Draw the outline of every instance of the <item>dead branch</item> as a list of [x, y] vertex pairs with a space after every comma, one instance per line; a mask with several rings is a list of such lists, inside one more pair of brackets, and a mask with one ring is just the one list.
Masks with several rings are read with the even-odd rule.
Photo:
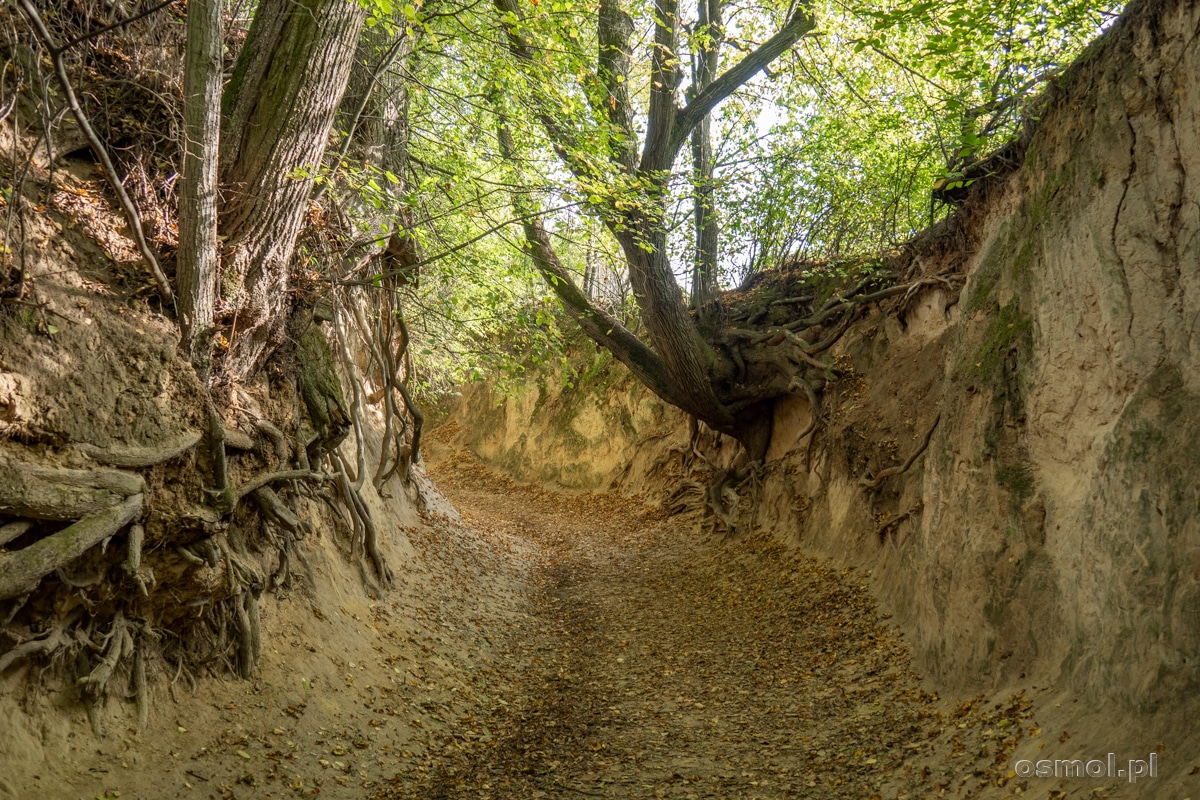
[[18, 551], [10, 553], [0, 553], [0, 599], [7, 599], [31, 592], [45, 575], [67, 564], [107, 537], [113, 535], [141, 513], [143, 506], [143, 494], [137, 494], [126, 498], [121, 502], [86, 516], [63, 530]]
[[884, 480], [893, 476], [905, 473], [928, 447], [932, 436], [940, 421], [940, 412], [925, 435], [920, 445], [901, 466], [888, 468], [881, 471], [878, 476], [872, 477], [865, 475], [860, 479], [860, 485], [868, 489], [874, 489], [881, 485]]
[[87, 41], [131, 24], [152, 15], [163, 8], [176, 2], [178, 0], [163, 0], [163, 1], [141, 12], [122, 19], [110, 24], [84, 34], [62, 45], [59, 49], [63, 53]]

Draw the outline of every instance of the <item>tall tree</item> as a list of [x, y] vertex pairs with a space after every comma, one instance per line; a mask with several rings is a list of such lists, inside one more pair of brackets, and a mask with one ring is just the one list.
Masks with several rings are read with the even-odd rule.
[[[719, 225], [715, 207], [714, 170], [712, 147], [711, 112], [698, 123], [691, 133], [691, 150], [693, 177], [693, 208], [695, 235], [695, 257], [692, 273], [691, 302], [692, 308], [698, 308], [711, 298], [717, 290], [718, 268]], [[689, 89], [689, 99], [693, 99], [711, 84], [717, 74], [720, 45], [723, 34], [721, 0], [697, 0], [697, 21], [693, 39], [692, 70], [692, 83]]]
[[662, 398], [742, 442], [752, 459], [761, 459], [770, 440], [771, 420], [766, 403], [791, 389], [795, 367], [778, 346], [752, 361], [765, 367], [745, 380], [737, 360], [704, 339], [687, 309], [669, 257], [666, 205], [673, 167], [679, 152], [694, 131], [718, 104], [786, 51], [815, 25], [807, 3], [797, 4], [778, 31], [718, 76], [682, 106], [677, 102], [681, 77], [678, 0], [656, 0], [653, 9], [653, 40], [647, 90], [645, 135], [640, 154], [629, 92], [632, 21], [617, 0], [601, 0], [596, 20], [599, 48], [596, 81], [605, 91], [588, 95], [605, 113], [613, 130], [602, 155], [609, 164], [601, 168], [579, 144], [589, 138], [573, 128], [557, 108], [551, 93], [538, 87], [554, 86], [541, 54], [533, 47], [518, 0], [493, 0], [506, 33], [509, 52], [529, 78], [534, 112], [568, 169], [586, 186], [608, 183], [607, 193], [593, 192], [593, 204], [620, 245], [649, 340], [648, 346], [588, 300], [561, 264], [540, 221], [530, 218], [525, 225], [527, 246], [535, 262], [566, 307], [591, 338], [607, 348]]

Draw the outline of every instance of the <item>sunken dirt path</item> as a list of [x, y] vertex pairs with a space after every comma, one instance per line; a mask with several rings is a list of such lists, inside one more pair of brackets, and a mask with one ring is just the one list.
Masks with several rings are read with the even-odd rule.
[[521, 537], [537, 555], [526, 633], [508, 644], [513, 664], [523, 665], [508, 702], [488, 719], [468, 719], [458, 735], [447, 735], [422, 770], [397, 777], [381, 797], [565, 798], [570, 797], [637, 798], [919, 797], [1001, 795], [1018, 788], [1005, 785], [1008, 756], [1030, 711], [1023, 700], [986, 706], [978, 698], [950, 713], [918, 684], [902, 642], [878, 618], [872, 600], [853, 574], [840, 573], [811, 558], [786, 553], [769, 541], [752, 538], [717, 546], [698, 542], [694, 520], [665, 519], [611, 495], [569, 496], [511, 484], [461, 455], [435, 468], [434, 477], [471, 526]]

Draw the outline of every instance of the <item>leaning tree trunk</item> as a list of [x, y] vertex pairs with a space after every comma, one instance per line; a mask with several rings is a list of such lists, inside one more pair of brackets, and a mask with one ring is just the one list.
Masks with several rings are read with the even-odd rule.
[[224, 201], [219, 222], [224, 245], [222, 295], [233, 315], [230, 351], [224, 364], [227, 374], [243, 377], [253, 372], [283, 336], [289, 309], [289, 276], [296, 240], [308, 209], [313, 179], [321, 163], [331, 127], [343, 95], [366, 12], [360, 4], [343, 0], [262, 0], [225, 95], [220, 160], [220, 175]]
[[187, 12], [187, 45], [184, 76], [184, 114], [185, 128], [180, 196], [179, 235], [176, 281], [179, 317], [183, 335], [183, 347], [201, 374], [207, 377], [218, 271], [217, 175], [222, 69], [222, 2], [218, 0], [190, 0]]

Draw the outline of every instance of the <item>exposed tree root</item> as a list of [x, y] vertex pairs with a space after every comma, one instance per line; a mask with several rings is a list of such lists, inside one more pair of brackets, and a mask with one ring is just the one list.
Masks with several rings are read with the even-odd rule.
[[737, 510], [744, 497], [751, 498], [755, 497], [761, 489], [761, 482], [763, 466], [762, 462], [751, 462], [741, 467], [716, 470], [713, 479], [704, 490], [705, 519], [702, 525], [710, 535], [728, 537], [736, 535], [738, 530], [736, 522]]
[[34, 522], [27, 520], [19, 520], [0, 526], [0, 548], [18, 538], [34, 526]]
[[244, 590], [230, 600], [236, 617], [238, 629], [237, 674], [246, 680], [251, 677], [260, 657], [261, 647], [261, 631], [258, 598], [253, 587]]
[[299, 518], [282, 500], [273, 490], [266, 486], [262, 486], [254, 491], [255, 500], [269, 519], [297, 536], [301, 537], [310, 532], [310, 526]]
[[49, 467], [20, 462], [0, 461], [0, 512], [14, 516], [43, 520], [62, 521], [75, 520], [86, 515], [108, 508], [127, 497], [142, 493], [145, 489], [145, 482], [139, 475], [110, 469], [83, 470]]
[[242, 451], [251, 451], [255, 449], [255, 443], [252, 437], [234, 427], [226, 426], [224, 429], [224, 441], [226, 449], [232, 449]]
[[802, 440], [814, 432], [820, 420], [821, 408], [821, 402], [813, 386], [801, 376], [797, 375], [793, 379], [789, 389], [793, 391], [802, 390], [810, 403], [810, 420], [808, 425], [796, 438]]
[[276, 459], [281, 463], [289, 460], [290, 448], [282, 431], [268, 420], [259, 418], [254, 420], [254, 426], [271, 442]]
[[23, 642], [4, 653], [0, 655], [0, 673], [4, 672], [10, 666], [20, 660], [30, 658], [36, 655], [51, 655], [74, 641], [67, 632], [72, 629], [83, 615], [84, 609], [80, 607], [75, 609], [62, 619], [49, 631], [38, 638]]
[[144, 571], [141, 565], [142, 549], [144, 541], [144, 527], [140, 524], [136, 523], [130, 527], [127, 548], [127, 557], [125, 567], [126, 572], [138, 587], [140, 593], [144, 598], [149, 596], [148, 585], [155, 585], [154, 572], [148, 568]]
[[884, 469], [876, 476], [872, 477], [869, 473], [860, 478], [860, 485], [868, 489], [874, 489], [880, 486], [884, 480], [893, 476], [905, 473], [926, 450], [931, 440], [932, 435], [940, 422], [940, 413], [939, 413], [925, 435], [921, 444], [901, 466]]
[[0, 554], [0, 599], [7, 599], [30, 593], [44, 576], [72, 561], [88, 549], [121, 529], [141, 513], [143, 505], [143, 494], [135, 494], [112, 506], [90, 514], [63, 530], [15, 552]]
[[323, 481], [327, 479], [326, 475], [306, 469], [287, 470], [262, 474], [248, 481], [236, 489], [235, 496], [238, 503], [251, 493], [255, 493], [273, 483], [288, 480], [310, 480]]
[[202, 433], [195, 431], [187, 431], [159, 445], [148, 447], [103, 448], [87, 443], [77, 445], [76, 449], [98, 463], [125, 468], [147, 468], [179, 456], [196, 445], [202, 437]]
[[90, 672], [79, 681], [82, 695], [88, 706], [89, 717], [94, 733], [99, 737], [104, 736], [99, 715], [100, 707], [107, 695], [110, 680], [123, 658], [134, 655], [135, 647], [124, 613], [119, 608], [114, 616], [109, 632], [103, 637], [106, 642], [100, 661]]
[[345, 462], [338, 453], [334, 457], [340, 467], [336, 475], [336, 481], [344, 507], [349, 510], [353, 526], [352, 539], [352, 552], [359, 557], [365, 556], [369, 558], [384, 587], [392, 587], [394, 576], [379, 547], [376, 528], [369, 511], [359, 492], [350, 481], [345, 469]]
[[890, 516], [881, 522], [877, 527], [875, 531], [876, 538], [882, 543], [890, 532], [894, 532], [897, 527], [902, 523], [920, 513], [923, 507], [919, 502], [917, 505], [894, 517]]

